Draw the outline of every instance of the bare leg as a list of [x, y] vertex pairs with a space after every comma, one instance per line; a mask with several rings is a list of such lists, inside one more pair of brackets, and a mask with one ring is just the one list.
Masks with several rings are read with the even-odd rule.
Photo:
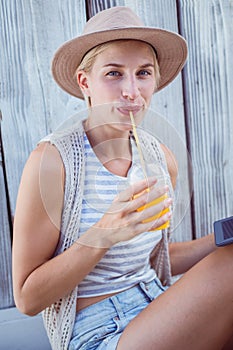
[[208, 256], [187, 272], [181, 279], [172, 286], [162, 295], [155, 300], [144, 310], [127, 326], [120, 339], [117, 350], [139, 350], [143, 349], [152, 350], [165, 350], [178, 349], [201, 350], [221, 350], [233, 333], [233, 245], [218, 249]]

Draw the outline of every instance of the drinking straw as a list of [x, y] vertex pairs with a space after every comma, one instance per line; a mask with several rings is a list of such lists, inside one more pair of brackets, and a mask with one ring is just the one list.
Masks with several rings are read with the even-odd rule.
[[[145, 162], [143, 156], [140, 143], [137, 132], [134, 117], [132, 111], [129, 112], [129, 113], [133, 130], [133, 134], [135, 138], [136, 144], [138, 151], [142, 168], [143, 172], [145, 178], [147, 178]], [[157, 204], [166, 198], [167, 198], [167, 194], [164, 195], [141, 207], [137, 209], [137, 211], [141, 211], [152, 206]], [[163, 215], [169, 211], [169, 208], [165, 208], [158, 214], [157, 214], [150, 218], [146, 219], [142, 221], [144, 223], [149, 222], [158, 218], [162, 215]], [[170, 224], [168, 220], [167, 222], [163, 224], [155, 229], [150, 230], [150, 231], [161, 230], [168, 228]], [[136, 194], [133, 198], [137, 198], [140, 194]], [[149, 192], [149, 188], [148, 187], [147, 192]]]
[[142, 152], [140, 143], [137, 132], [136, 127], [135, 121], [134, 118], [132, 111], [129, 112], [129, 113], [131, 120], [131, 122], [133, 130], [133, 134], [135, 138], [136, 144], [138, 151], [142, 168], [143, 174], [146, 179], [147, 179], [147, 176], [145, 163]]

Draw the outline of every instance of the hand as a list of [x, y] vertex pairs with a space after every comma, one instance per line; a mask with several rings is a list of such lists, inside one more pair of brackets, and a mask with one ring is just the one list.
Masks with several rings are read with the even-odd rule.
[[154, 186], [157, 182], [155, 177], [152, 177], [133, 184], [119, 194], [115, 199], [109, 209], [97, 223], [93, 226], [89, 235], [84, 235], [79, 239], [80, 243], [99, 247], [108, 248], [117, 243], [122, 241], [126, 241], [131, 239], [143, 232], [159, 227], [164, 224], [170, 219], [171, 213], [168, 212], [149, 222], [145, 222], [145, 220], [154, 216], [170, 206], [172, 202], [171, 198], [168, 198], [161, 202], [160, 202], [141, 211], [137, 211], [137, 209], [162, 196], [168, 192], [168, 186], [157, 188], [159, 187]]

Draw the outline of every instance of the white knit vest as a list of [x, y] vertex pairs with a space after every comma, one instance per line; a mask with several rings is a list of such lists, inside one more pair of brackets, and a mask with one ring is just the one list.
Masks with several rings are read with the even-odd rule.
[[[69, 248], [78, 237], [82, 200], [84, 185], [85, 164], [84, 139], [84, 132], [82, 120], [76, 126], [69, 130], [57, 132], [50, 135], [41, 141], [47, 141], [56, 146], [61, 156], [65, 170], [65, 186], [64, 203], [62, 215], [60, 238], [58, 246], [55, 255], [57, 255]], [[77, 286], [70, 294], [62, 298], [47, 308], [42, 312], [45, 327], [53, 350], [67, 350], [73, 329], [76, 311]], [[151, 264], [164, 285], [171, 285], [171, 275], [168, 245], [172, 224], [170, 228], [162, 231], [162, 239], [156, 246], [151, 255]], [[139, 128], [138, 132], [144, 158], [147, 163], [159, 163], [163, 168], [167, 175], [170, 194], [173, 198], [173, 191], [164, 156], [159, 143], [153, 136]]]

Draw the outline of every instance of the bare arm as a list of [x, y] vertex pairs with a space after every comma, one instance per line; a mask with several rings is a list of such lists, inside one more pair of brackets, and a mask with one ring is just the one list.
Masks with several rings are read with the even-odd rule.
[[[171, 261], [172, 275], [177, 275], [182, 274], [185, 272], [203, 258], [216, 249], [214, 238], [213, 234], [211, 234], [196, 240], [182, 242], [170, 243], [170, 257]], [[174, 155], [169, 148], [162, 144], [161, 143], [161, 148], [163, 149], [167, 163], [168, 169], [170, 175], [173, 188], [175, 188], [178, 171], [178, 166]]]
[[[54, 252], [59, 241], [61, 216], [63, 207], [64, 187], [64, 172], [62, 160], [56, 148], [49, 144], [41, 144], [32, 153], [24, 169], [18, 195], [14, 224], [13, 251], [13, 284], [15, 301], [18, 308], [24, 313], [31, 315], [38, 313], [73, 290], [94, 267], [112, 245], [120, 241], [127, 240], [149, 229], [152, 225], [159, 226], [165, 223], [169, 218], [165, 215], [155, 222], [145, 224], [141, 221], [152, 216], [155, 207], [147, 209], [140, 213], [134, 210], [164, 193], [167, 189], [155, 189], [131, 201], [132, 189], [124, 190], [112, 204], [110, 212], [103, 215], [102, 219], [92, 227], [74, 244], [59, 256], [53, 257]], [[136, 194], [149, 186], [146, 180], [133, 187]], [[157, 205], [157, 213], [161, 212], [164, 206], [169, 206], [169, 203], [162, 203]], [[150, 186], [154, 184], [155, 180], [150, 180]]]
[[[62, 162], [57, 151], [53, 146], [46, 144], [41, 144], [31, 155], [25, 167], [22, 178], [18, 195], [14, 225], [13, 252], [13, 279], [15, 302], [19, 309], [23, 312], [32, 315], [36, 314], [57, 300], [71, 291], [95, 265], [105, 253], [105, 249], [92, 248], [85, 246], [74, 245], [56, 258], [52, 258], [59, 239], [61, 214], [63, 202], [64, 174]], [[88, 255], [89, 259], [85, 259]]]
[[214, 242], [214, 236], [215, 235], [211, 234], [195, 240], [185, 242], [181, 242], [171, 243], [169, 251], [170, 251], [171, 266], [172, 270], [172, 275], [176, 275], [185, 273], [188, 270], [194, 265], [206, 256], [212, 252], [217, 249]]

